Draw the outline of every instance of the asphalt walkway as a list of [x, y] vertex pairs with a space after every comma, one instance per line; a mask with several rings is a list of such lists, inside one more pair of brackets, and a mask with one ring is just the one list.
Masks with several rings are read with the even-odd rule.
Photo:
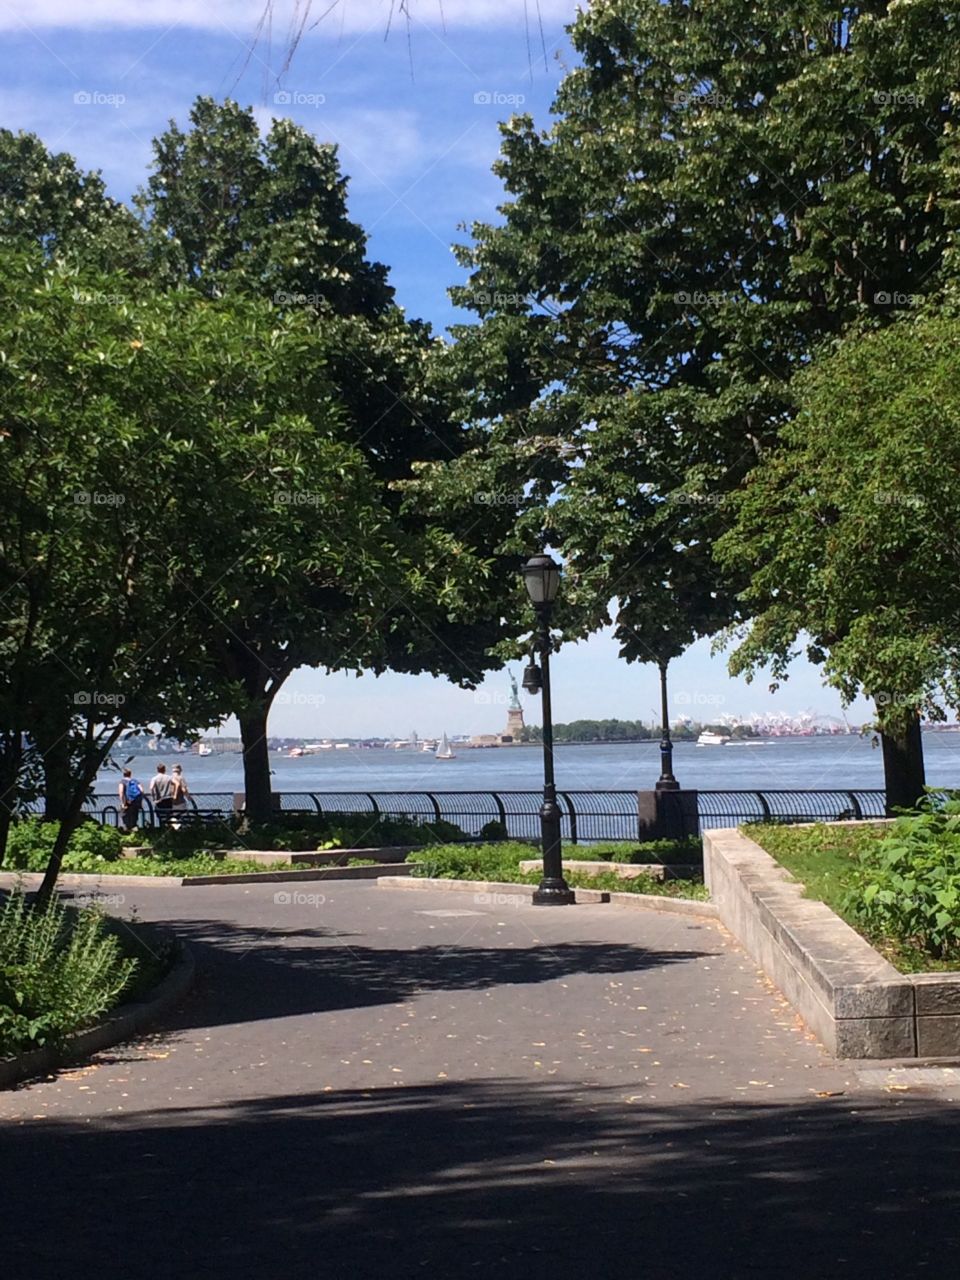
[[67, 1273], [74, 1277], [438, 1277], [599, 1277], [914, 1276], [954, 1269], [960, 1234], [960, 1114], [934, 1073], [916, 1088], [876, 1067], [830, 1061], [765, 978], [714, 921], [603, 906], [544, 908], [435, 891], [385, 891], [370, 883], [301, 884], [182, 888], [146, 884], [123, 888], [113, 911], [163, 923], [189, 942], [199, 964], [198, 985], [155, 1035], [99, 1055], [95, 1063], [0, 1095], [0, 1171], [6, 1227], [3, 1274], [11, 1280]]

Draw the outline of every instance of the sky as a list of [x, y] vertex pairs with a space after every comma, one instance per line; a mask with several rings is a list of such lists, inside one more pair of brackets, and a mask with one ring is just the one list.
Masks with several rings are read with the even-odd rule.
[[[461, 225], [496, 220], [502, 189], [490, 170], [499, 148], [498, 121], [524, 111], [546, 128], [556, 86], [574, 60], [565, 31], [578, 6], [568, 0], [408, 0], [409, 21], [390, 0], [313, 0], [303, 37], [285, 71], [290, 29], [308, 8], [308, 0], [274, 0], [272, 25], [260, 25], [265, 0], [4, 0], [0, 9], [0, 125], [38, 133], [51, 150], [72, 152], [84, 169], [100, 169], [112, 195], [126, 200], [145, 179], [153, 140], [173, 117], [182, 125], [196, 95], [231, 96], [254, 108], [265, 127], [273, 116], [288, 116], [324, 140], [337, 142], [349, 186], [350, 215], [368, 231], [371, 257], [388, 264], [399, 304], [439, 330], [467, 318], [452, 307], [445, 290], [464, 279], [450, 251], [469, 237]], [[504, 726], [509, 686], [505, 672], [493, 673], [476, 693], [431, 677], [330, 675], [301, 669], [281, 691], [269, 723], [272, 734], [318, 738], [496, 732]], [[810, 665], [799, 659], [778, 694], [761, 678], [750, 685], [727, 676], [725, 661], [704, 640], [670, 666], [670, 714], [707, 722], [718, 715], [773, 711], [840, 717], [840, 700]], [[622, 663], [610, 633], [601, 633], [556, 655], [553, 670], [554, 717], [559, 723], [580, 718], [654, 719], [659, 700], [656, 669]], [[853, 724], [870, 718], [868, 704], [856, 703], [847, 713]], [[526, 720], [539, 723], [537, 700], [526, 700]]]

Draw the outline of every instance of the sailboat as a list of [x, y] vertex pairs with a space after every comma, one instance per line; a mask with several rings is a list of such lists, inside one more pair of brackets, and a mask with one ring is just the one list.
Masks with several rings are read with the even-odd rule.
[[456, 758], [445, 732], [441, 736], [440, 743], [435, 756], [436, 760], [451, 760]]

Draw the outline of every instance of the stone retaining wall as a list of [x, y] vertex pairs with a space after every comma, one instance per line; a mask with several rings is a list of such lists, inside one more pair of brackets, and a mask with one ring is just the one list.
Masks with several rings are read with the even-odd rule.
[[720, 919], [762, 967], [830, 1051], [840, 1058], [907, 1058], [960, 1055], [960, 973], [902, 975], [825, 904], [803, 897], [803, 886], [758, 845], [734, 828], [704, 833], [704, 876]]

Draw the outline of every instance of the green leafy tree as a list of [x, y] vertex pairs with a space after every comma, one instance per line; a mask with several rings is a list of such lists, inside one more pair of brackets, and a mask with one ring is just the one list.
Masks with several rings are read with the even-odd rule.
[[[249, 541], [242, 625], [226, 599], [211, 610], [224, 624], [212, 642], [235, 689], [243, 739], [247, 807], [257, 820], [268, 819], [271, 803], [265, 727], [272, 702], [286, 677], [299, 666], [434, 672], [473, 685], [492, 661], [487, 650], [504, 634], [502, 561], [492, 553], [501, 536], [490, 537], [491, 513], [469, 503], [429, 505], [413, 481], [418, 466], [440, 465], [462, 453], [468, 440], [451, 411], [445, 379], [434, 372], [443, 354], [426, 325], [408, 320], [394, 301], [384, 266], [367, 260], [365, 234], [346, 214], [346, 187], [334, 149], [287, 120], [275, 121], [263, 139], [251, 110], [200, 98], [192, 111], [188, 132], [174, 125], [155, 143], [156, 166], [137, 202], [145, 221], [153, 269], [160, 279], [209, 297], [257, 297], [269, 300], [279, 318], [297, 315], [321, 347], [324, 380], [336, 392], [344, 438], [359, 450], [376, 481], [384, 515], [354, 542], [348, 534], [361, 531], [347, 509], [351, 496], [333, 487], [313, 496], [306, 479], [288, 502], [286, 535], [279, 529], [283, 573], [265, 570], [257, 558], [271, 544]], [[300, 503], [314, 505], [324, 556], [338, 536], [342, 569], [308, 574], [311, 550], [302, 540]], [[339, 589], [353, 562], [379, 574], [381, 590], [360, 599]], [[300, 590], [290, 591], [297, 572]], [[379, 557], [370, 549], [379, 537]]]
[[935, 0], [838, 8], [824, 0], [782, 4], [772, 0], [606, 0], [578, 15], [570, 34], [581, 63], [559, 87], [552, 127], [541, 132], [526, 115], [507, 122], [497, 172], [508, 191], [500, 225], [474, 225], [472, 245], [458, 251], [471, 276], [452, 296], [480, 320], [457, 331], [464, 417], [487, 428], [489, 463], [503, 487], [524, 491], [520, 536], [546, 526], [569, 569], [569, 626], [577, 633], [612, 619], [625, 658], [661, 662], [737, 617], [743, 567], [712, 560], [710, 545], [729, 523], [728, 499], [794, 411], [789, 382], [821, 343], [856, 325], [884, 326], [919, 298], [939, 291], [955, 187], [946, 155], [956, 110], [958, 22], [955, 6]]
[[0, 248], [39, 249], [49, 259], [71, 259], [99, 269], [137, 270], [142, 264], [143, 245], [140, 226], [134, 214], [121, 203], [109, 197], [99, 173], [82, 173], [73, 158], [65, 153], [51, 154], [37, 135], [0, 129]]
[[[338, 396], [325, 378], [325, 335], [299, 313], [279, 317], [268, 302], [236, 296], [213, 303], [190, 291], [129, 294], [122, 303], [108, 302], [130, 284], [122, 277], [92, 277], [19, 259], [0, 259], [2, 307], [3, 485], [11, 499], [0, 518], [0, 572], [6, 605], [0, 710], [11, 749], [28, 735], [44, 758], [46, 814], [61, 825], [44, 891], [48, 892], [97, 770], [126, 729], [151, 725], [182, 737], [247, 699], [244, 634], [270, 628], [272, 609], [279, 627], [302, 627], [316, 649], [340, 653], [350, 646], [355, 619], [388, 607], [402, 545], [378, 482], [350, 435]], [[10, 749], [4, 785], [10, 795], [20, 762]], [[286, 659], [281, 644], [259, 657], [279, 667]]]
[[960, 511], [960, 320], [949, 312], [907, 319], [883, 331], [845, 339], [834, 353], [814, 363], [799, 381], [801, 412], [782, 432], [780, 447], [765, 457], [736, 501], [736, 524], [718, 543], [722, 559], [751, 574], [746, 603], [754, 619], [731, 658], [732, 672], [752, 675], [769, 663], [778, 682], [800, 646], [847, 702], [861, 694], [873, 700], [882, 737], [888, 808], [914, 805], [924, 787], [919, 718], [940, 719], [960, 706], [960, 594], [956, 586]]

